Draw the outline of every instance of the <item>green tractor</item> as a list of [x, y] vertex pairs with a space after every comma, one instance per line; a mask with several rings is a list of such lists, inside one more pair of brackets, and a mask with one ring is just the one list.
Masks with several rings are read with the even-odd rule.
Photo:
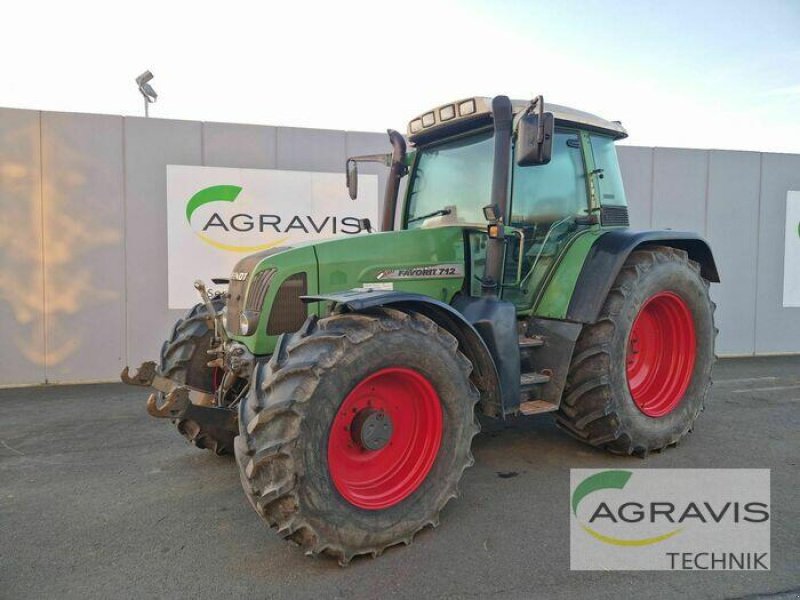
[[[708, 283], [720, 281], [711, 250], [705, 241], [691, 232], [631, 230], [614, 142], [627, 136], [622, 124], [562, 106], [500, 97], [469, 98], [429, 110], [409, 123], [407, 138], [390, 129], [391, 154], [350, 157], [346, 166], [349, 195], [357, 197], [358, 162], [377, 161], [390, 166], [379, 233], [365, 220], [363, 234], [253, 254], [236, 264], [224, 295], [209, 297], [202, 282], [195, 284], [204, 300], [175, 325], [157, 363], [145, 363], [133, 377], [125, 370], [123, 381], [157, 388], [147, 403], [150, 414], [168, 418], [197, 446], [235, 455], [245, 493], [254, 510], [280, 534], [313, 555], [330, 554], [344, 564], [358, 554], [378, 555], [391, 545], [410, 542], [420, 529], [438, 524], [440, 510], [457, 494], [463, 470], [473, 464], [471, 441], [479, 430], [478, 417], [504, 420], [511, 416], [552, 412], [558, 425], [578, 440], [617, 454], [642, 456], [678, 443], [692, 428], [710, 389], [716, 331]], [[400, 215], [396, 215], [401, 179], [407, 179]]]

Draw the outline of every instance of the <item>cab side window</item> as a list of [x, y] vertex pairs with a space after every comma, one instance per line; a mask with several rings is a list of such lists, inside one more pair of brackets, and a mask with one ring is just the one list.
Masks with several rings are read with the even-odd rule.
[[604, 205], [626, 206], [626, 200], [614, 142], [610, 137], [593, 134], [589, 138], [596, 170], [601, 169], [602, 176], [598, 182], [600, 190], [600, 203]]
[[585, 173], [580, 141], [577, 131], [557, 130], [554, 135], [552, 157], [549, 164], [536, 166], [520, 167], [514, 162], [513, 168], [511, 225], [518, 225], [551, 223], [572, 215], [586, 214], [588, 204]]

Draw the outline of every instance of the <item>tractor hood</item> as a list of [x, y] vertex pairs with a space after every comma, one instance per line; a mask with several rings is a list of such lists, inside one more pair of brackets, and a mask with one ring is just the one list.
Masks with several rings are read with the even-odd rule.
[[454, 293], [462, 288], [464, 276], [464, 233], [461, 227], [438, 228], [387, 232], [328, 241], [316, 244], [315, 249], [319, 267], [319, 293], [326, 293], [361, 287], [384, 289], [395, 289], [423, 294], [448, 303]]
[[463, 286], [466, 272], [465, 257], [465, 234], [463, 226], [446, 227], [374, 233], [303, 244], [288, 248], [276, 248], [246, 257], [237, 264], [231, 274], [226, 312], [226, 330], [231, 337], [243, 343], [257, 356], [272, 353], [279, 334], [296, 331], [309, 314], [322, 315], [327, 308], [319, 303], [304, 304], [300, 296], [331, 293], [357, 288], [405, 291], [422, 294], [448, 303]]

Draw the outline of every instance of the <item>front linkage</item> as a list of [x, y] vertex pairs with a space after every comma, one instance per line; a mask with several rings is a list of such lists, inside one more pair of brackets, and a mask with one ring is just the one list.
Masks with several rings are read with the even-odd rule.
[[148, 415], [158, 418], [167, 418], [176, 424], [181, 434], [198, 447], [212, 449], [218, 454], [232, 454], [234, 436], [238, 434], [236, 407], [247, 392], [249, 377], [253, 367], [253, 357], [245, 347], [228, 339], [222, 324], [221, 313], [215, 305], [222, 306], [222, 297], [210, 298], [203, 282], [198, 281], [194, 284], [203, 301], [193, 308], [174, 328], [172, 338], [163, 344], [159, 365], [154, 361], [145, 361], [133, 375], [126, 366], [120, 376], [125, 384], [154, 388], [146, 403]]

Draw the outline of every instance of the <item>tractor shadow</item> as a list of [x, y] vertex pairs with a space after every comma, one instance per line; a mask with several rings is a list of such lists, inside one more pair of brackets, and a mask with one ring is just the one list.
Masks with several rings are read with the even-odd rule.
[[496, 469], [500, 478], [511, 478], [517, 469], [529, 465], [539, 468], [548, 465], [563, 467], [567, 463], [604, 459], [608, 457], [607, 453], [579, 442], [557, 427], [552, 416], [546, 415], [509, 417], [505, 421], [480, 418], [481, 432], [474, 438], [472, 447], [477, 466], [489, 466]]

